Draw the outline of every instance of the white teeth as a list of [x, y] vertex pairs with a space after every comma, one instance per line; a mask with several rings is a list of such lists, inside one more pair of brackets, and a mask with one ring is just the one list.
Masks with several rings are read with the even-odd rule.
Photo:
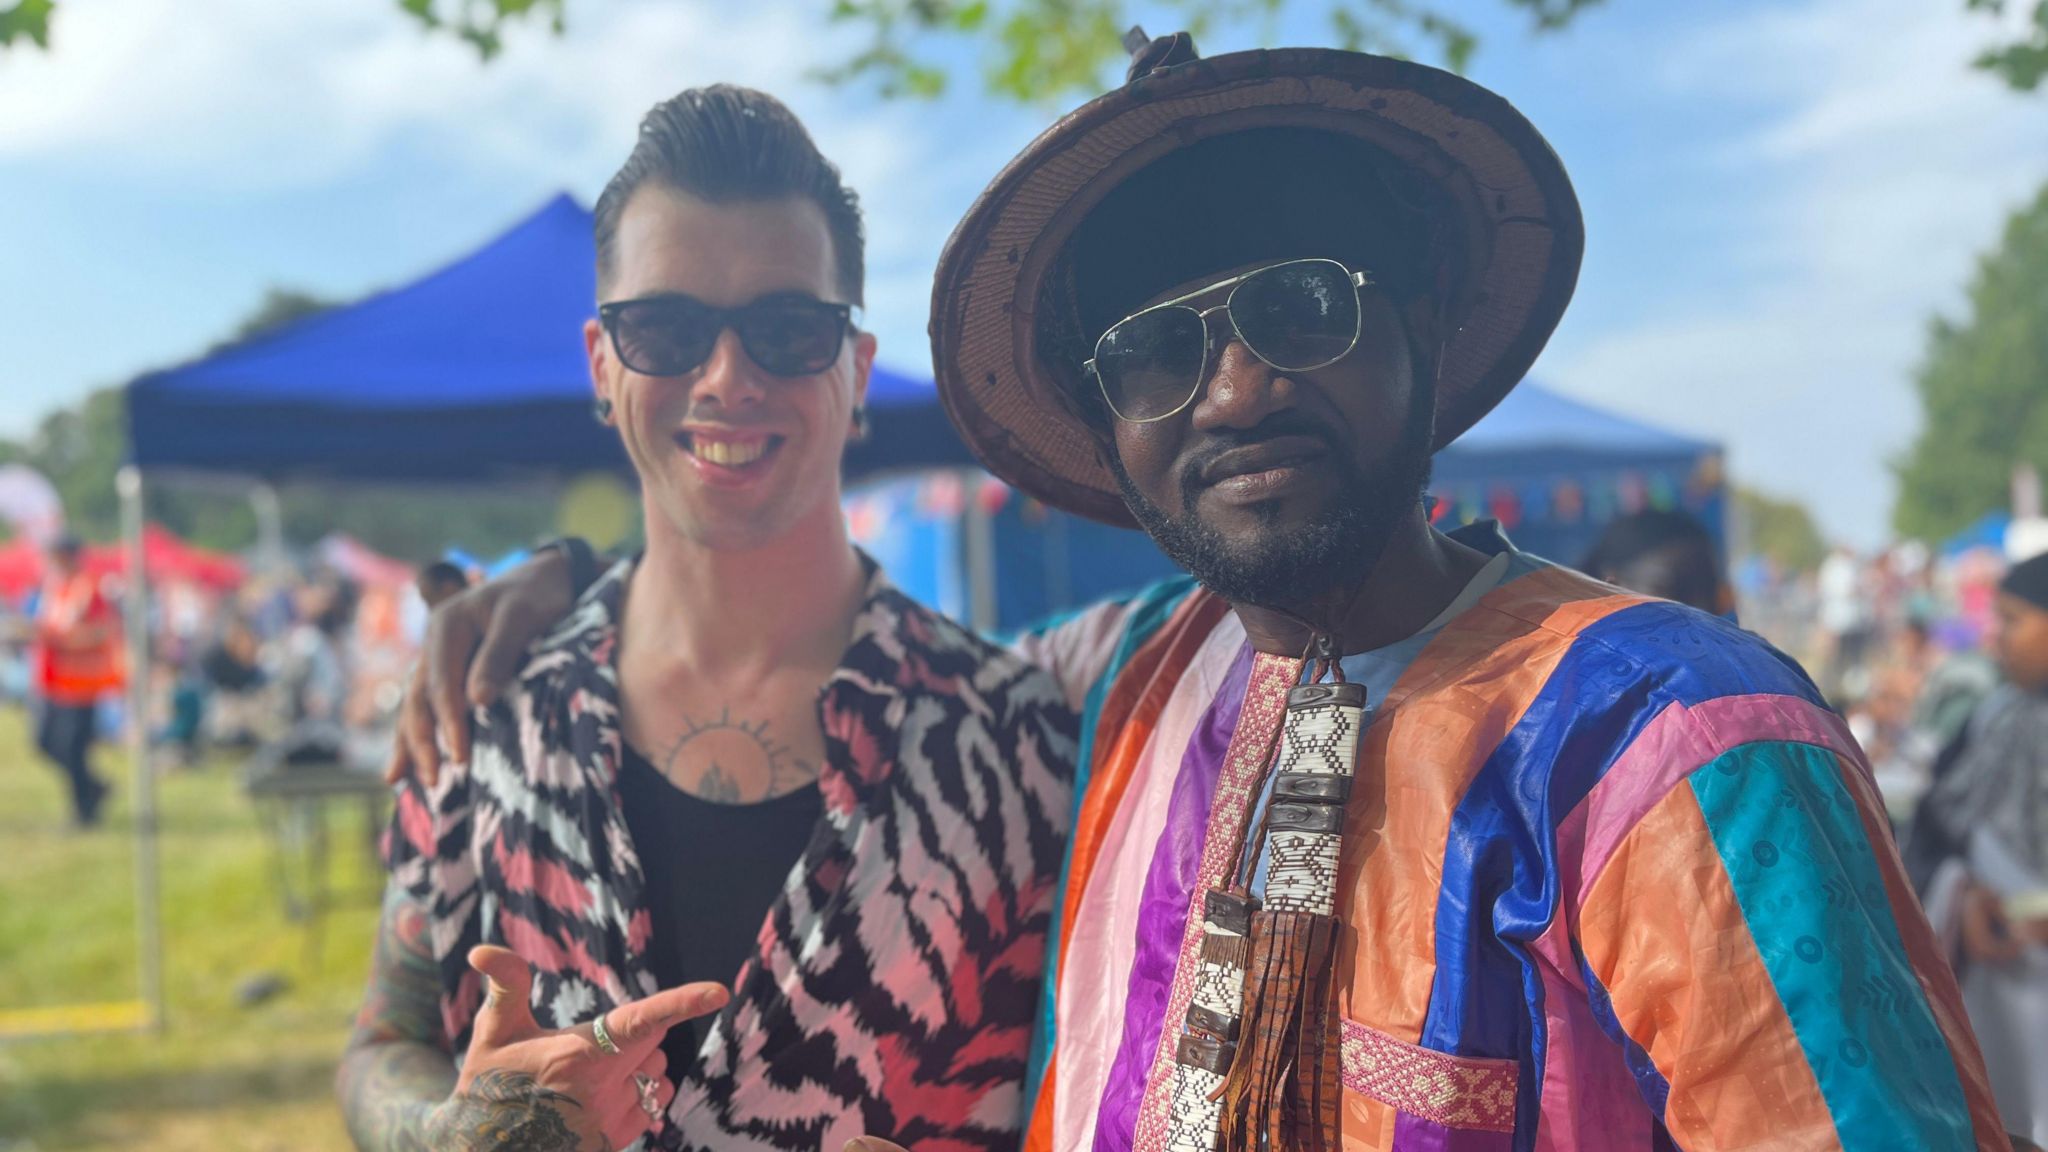
[[747, 465], [761, 458], [767, 450], [767, 441], [738, 442], [717, 440], [699, 437], [694, 439], [694, 450], [697, 455], [711, 463], [727, 467], [737, 467]]

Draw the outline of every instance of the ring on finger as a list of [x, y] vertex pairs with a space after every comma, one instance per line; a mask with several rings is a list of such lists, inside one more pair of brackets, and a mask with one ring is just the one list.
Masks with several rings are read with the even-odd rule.
[[634, 1080], [638, 1093], [640, 1107], [650, 1120], [659, 1120], [662, 1111], [658, 1096], [659, 1084], [654, 1078], [635, 1072]]
[[610, 1055], [618, 1055], [622, 1052], [610, 1035], [605, 1023], [604, 1013], [592, 1019], [593, 1036], [596, 1043], [601, 1050]]

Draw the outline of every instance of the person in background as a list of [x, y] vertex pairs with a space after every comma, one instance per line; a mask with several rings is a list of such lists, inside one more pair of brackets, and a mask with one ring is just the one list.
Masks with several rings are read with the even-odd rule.
[[422, 599], [430, 610], [470, 587], [470, 582], [466, 573], [454, 563], [442, 559], [423, 568], [417, 577], [416, 586]]
[[283, 676], [292, 725], [287, 758], [294, 763], [338, 759], [345, 745], [353, 660], [349, 633], [359, 598], [357, 588], [347, 581], [327, 580], [303, 588], [298, 596], [299, 623], [288, 636]]
[[68, 777], [75, 822], [82, 827], [95, 825], [110, 786], [92, 772], [89, 761], [96, 730], [97, 704], [103, 696], [119, 691], [123, 684], [120, 618], [95, 577], [83, 570], [81, 541], [67, 534], [54, 541], [49, 553], [49, 568], [35, 620], [35, 677], [42, 708], [37, 727], [37, 745], [45, 757]]
[[215, 741], [244, 748], [260, 741], [262, 689], [267, 679], [260, 658], [260, 643], [246, 615], [230, 608], [219, 622], [215, 638], [197, 662], [208, 696], [210, 735]]
[[1596, 545], [1580, 564], [1581, 570], [1603, 581], [1633, 591], [1680, 603], [1716, 615], [1725, 615], [1732, 609], [1732, 598], [1711, 535], [1698, 519], [1683, 511], [1647, 510], [1620, 517], [1609, 524]]
[[1916, 848], [1939, 845], [1945, 858], [1926, 892], [1930, 914], [1957, 946], [1964, 1001], [1983, 1050], [1997, 1103], [2008, 1127], [2037, 1141], [2048, 1140], [2048, 554], [2015, 565], [2000, 584], [1993, 649], [2004, 682], [1976, 710], [1956, 743], [1936, 763], [1937, 776], [1915, 829]]

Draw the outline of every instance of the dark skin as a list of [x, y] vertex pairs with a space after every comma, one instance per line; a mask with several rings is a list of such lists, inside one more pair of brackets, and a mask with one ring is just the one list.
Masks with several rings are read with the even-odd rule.
[[[1435, 303], [1424, 298], [1399, 311], [1387, 297], [1368, 288], [1362, 295], [1364, 321], [1358, 345], [1338, 362], [1310, 372], [1286, 373], [1267, 364], [1234, 338], [1212, 353], [1212, 372], [1195, 401], [1173, 417], [1144, 424], [1113, 420], [1098, 432], [1104, 453], [1113, 453], [1140, 494], [1175, 518], [1194, 517], [1238, 546], [1256, 546], [1260, 536], [1308, 524], [1338, 496], [1338, 474], [1329, 443], [1292, 435], [1215, 454], [1231, 431], [1252, 431], [1276, 415], [1291, 411], [1326, 429], [1364, 467], [1394, 452], [1418, 391], [1408, 332], [1418, 347], [1439, 346]], [[1233, 604], [1255, 650], [1299, 657], [1319, 630], [1336, 636], [1344, 654], [1368, 651], [1410, 636], [1444, 609], [1487, 559], [1430, 527], [1419, 500], [1396, 519], [1379, 560], [1362, 581], [1315, 590], [1294, 611], [1240, 602]], [[1172, 285], [1138, 307], [1178, 297], [1249, 269], [1234, 267]], [[1193, 503], [1186, 501], [1183, 477], [1198, 475]], [[1228, 331], [1220, 314], [1211, 321], [1213, 330]], [[1197, 308], [1221, 302], [1201, 299]]]

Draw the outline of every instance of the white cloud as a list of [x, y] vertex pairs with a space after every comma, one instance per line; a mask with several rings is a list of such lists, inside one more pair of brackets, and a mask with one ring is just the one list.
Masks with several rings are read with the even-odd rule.
[[[953, 220], [1023, 139], [1027, 118], [996, 115], [948, 140], [935, 130], [947, 106], [882, 102], [861, 91], [832, 89], [808, 78], [814, 67], [844, 57], [852, 33], [821, 26], [813, 0], [575, 0], [560, 38], [537, 26], [514, 28], [503, 55], [485, 65], [466, 44], [424, 32], [389, 0], [214, 0], [200, 7], [181, 0], [93, 0], [59, 8], [50, 53], [16, 50], [0, 62], [0, 160], [115, 177], [147, 196], [291, 198], [355, 179], [403, 180], [390, 159], [399, 144], [427, 147], [510, 187], [569, 188], [588, 202], [629, 150], [638, 120], [650, 105], [688, 86], [724, 80], [764, 88], [789, 102], [862, 196], [868, 212], [871, 317], [885, 338], [885, 361], [921, 372], [929, 364], [923, 335], [932, 265]], [[453, 253], [421, 253], [422, 269]]]
[[[2048, 123], [2041, 97], [2015, 96], [1968, 63], [1998, 29], [1951, 4], [1920, 0], [1811, 0], [1793, 7], [1730, 19], [1646, 62], [1663, 95], [1770, 111], [1710, 154], [1711, 179], [1740, 182], [1747, 193], [1724, 222], [1726, 260], [1751, 260], [1764, 251], [1774, 272], [1724, 300], [1676, 290], [1642, 323], [1561, 346], [1545, 367], [1574, 392], [1727, 440], [1739, 477], [1807, 500], [1834, 533], [1868, 544], [1884, 538], [1895, 485], [1884, 462], [1910, 442], [1919, 418], [1910, 383], [1930, 314], [1958, 309], [1977, 253], [1995, 242], [2005, 216], [2048, 178]], [[1659, 409], [1644, 409], [1645, 382], [1655, 382]]]

